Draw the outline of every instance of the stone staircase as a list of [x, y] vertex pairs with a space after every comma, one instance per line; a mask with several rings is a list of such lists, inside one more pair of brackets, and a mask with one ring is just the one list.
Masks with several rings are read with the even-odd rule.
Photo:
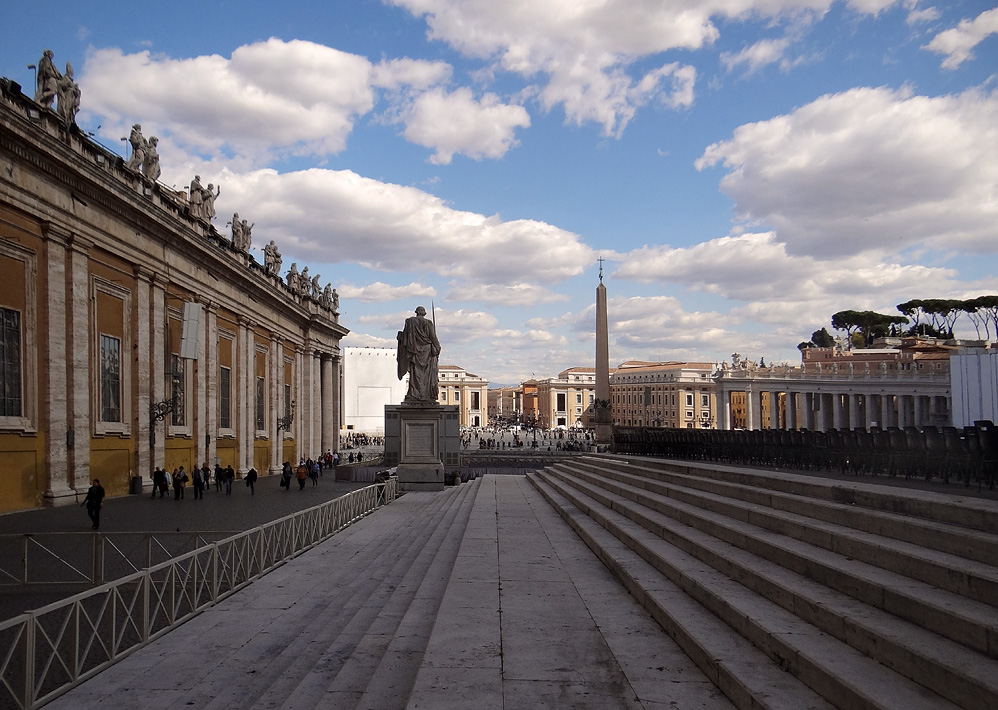
[[467, 484], [438, 493], [410, 493], [269, 574], [86, 683], [48, 704], [49, 709], [168, 707], [192, 706], [213, 710], [237, 708], [363, 708], [391, 710], [404, 708], [422, 659], [471, 511], [478, 485]]
[[998, 505], [992, 502], [866, 484], [837, 482], [811, 476], [647, 459], [592, 456], [559, 463], [529, 476], [530, 481], [676, 642], [737, 707], [799, 710], [808, 708], [935, 710], [941, 708], [998, 708]]

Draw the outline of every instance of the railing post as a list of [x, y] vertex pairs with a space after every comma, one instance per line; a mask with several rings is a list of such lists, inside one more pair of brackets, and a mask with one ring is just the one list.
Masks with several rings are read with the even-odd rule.
[[151, 601], [152, 585], [151, 574], [147, 569], [144, 574], [142, 580], [142, 604], [141, 602], [142, 616], [141, 637], [143, 643], [148, 642], [151, 634]]
[[24, 708], [35, 708], [35, 688], [36, 632], [36, 618], [33, 612], [25, 623], [25, 651], [24, 674], [24, 685], [23, 704]]

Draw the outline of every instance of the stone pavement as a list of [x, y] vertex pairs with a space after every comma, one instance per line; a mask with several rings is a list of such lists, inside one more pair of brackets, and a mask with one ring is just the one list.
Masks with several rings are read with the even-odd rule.
[[46, 706], [54, 710], [89, 708], [378, 708], [731, 708], [730, 704], [646, 613], [522, 476], [490, 476], [438, 493], [409, 493], [262, 578]]

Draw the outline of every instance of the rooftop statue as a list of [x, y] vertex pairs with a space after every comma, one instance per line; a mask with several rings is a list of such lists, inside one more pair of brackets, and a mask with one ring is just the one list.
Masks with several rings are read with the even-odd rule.
[[438, 403], [438, 359], [441, 348], [436, 335], [434, 322], [425, 318], [426, 312], [424, 307], [418, 306], [414, 315], [406, 319], [403, 331], [399, 331], [397, 336], [398, 348], [397, 354], [398, 362], [397, 373], [400, 380], [409, 373], [408, 392], [402, 404], [411, 404], [434, 405]]
[[203, 218], [210, 223], [216, 215], [214, 204], [215, 200], [220, 194], [220, 187], [215, 188], [213, 184], [209, 183], [203, 197], [203, 203], [202, 210]]
[[126, 167], [133, 170], [138, 170], [143, 163], [144, 153], [146, 142], [142, 134], [140, 124], [134, 124], [131, 129], [130, 135], [128, 140], [132, 150], [132, 153]]
[[159, 156], [157, 150], [158, 138], [153, 135], [148, 141], [144, 147], [144, 155], [142, 165], [142, 173], [149, 182], [153, 182], [157, 181], [161, 173]]
[[58, 101], [58, 112], [67, 125], [75, 124], [75, 118], [80, 106], [81, 93], [79, 87], [75, 82], [73, 69], [71, 64], [67, 61], [65, 73], [59, 79], [57, 83]]
[[36, 91], [34, 101], [46, 108], [51, 108], [53, 102], [58, 95], [58, 85], [61, 77], [53, 62], [54, 53], [50, 50], [44, 50], [42, 58], [38, 61], [36, 80]]
[[196, 174], [190, 185], [189, 198], [189, 214], [196, 219], [204, 219], [204, 196], [205, 190], [200, 180], [200, 176]]

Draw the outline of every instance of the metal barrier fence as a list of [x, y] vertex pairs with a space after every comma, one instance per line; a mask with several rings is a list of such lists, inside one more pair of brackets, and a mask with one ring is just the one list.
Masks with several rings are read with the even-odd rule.
[[0, 623], [0, 708], [36, 709], [209, 607], [374, 510], [380, 505], [395, 500], [398, 480], [394, 479], [364, 488], [331, 501], [213, 543], [80, 594]]
[[161, 532], [151, 533], [44, 533], [0, 535], [0, 587], [32, 585], [98, 585], [168, 560], [230, 536], [238, 532], [229, 530], [182, 533]]

